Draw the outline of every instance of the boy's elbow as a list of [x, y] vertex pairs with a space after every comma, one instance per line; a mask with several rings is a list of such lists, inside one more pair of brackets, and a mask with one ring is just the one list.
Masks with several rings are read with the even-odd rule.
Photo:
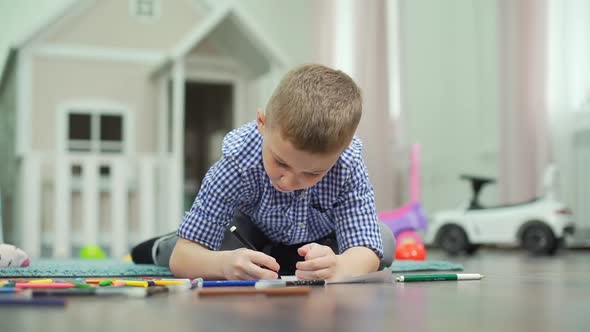
[[180, 278], [194, 278], [202, 272], [198, 269], [196, 269], [194, 264], [189, 263], [195, 261], [200, 261], [200, 253], [201, 246], [191, 241], [181, 238], [176, 243], [171, 255], [169, 263], [169, 268], [174, 276]]
[[184, 242], [188, 240], [179, 239], [176, 244], [172, 252], [169, 263], [169, 267], [174, 276], [180, 278], [184, 278], [191, 274], [187, 270], [187, 266], [186, 262], [190, 259], [188, 257], [189, 255], [188, 248]]
[[181, 266], [178, 252], [175, 247], [172, 253], [169, 263], [169, 267], [173, 275], [179, 278], [182, 273], [181, 272]]
[[381, 262], [382, 260], [377, 254], [373, 253], [374, 254], [374, 258], [372, 260], [372, 264], [370, 267], [371, 272], [375, 272], [380, 270], [381, 266]]
[[375, 272], [379, 270], [381, 262], [381, 258], [380, 257], [376, 252], [369, 248], [365, 248], [364, 247], [367, 259], [366, 261], [367, 263], [367, 268], [369, 273], [371, 272]]

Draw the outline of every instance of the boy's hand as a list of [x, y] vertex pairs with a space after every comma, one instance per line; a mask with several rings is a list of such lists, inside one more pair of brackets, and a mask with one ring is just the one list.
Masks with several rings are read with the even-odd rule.
[[301, 261], [296, 264], [296, 276], [300, 279], [332, 279], [337, 276], [338, 264], [338, 257], [329, 246], [320, 245], [316, 243], [310, 243], [298, 248], [298, 254], [304, 257], [306, 261]]
[[226, 261], [223, 268], [223, 274], [227, 280], [247, 280], [270, 279], [277, 279], [280, 267], [274, 258], [261, 252], [256, 251], [244, 248], [240, 248], [232, 251], [227, 251]]

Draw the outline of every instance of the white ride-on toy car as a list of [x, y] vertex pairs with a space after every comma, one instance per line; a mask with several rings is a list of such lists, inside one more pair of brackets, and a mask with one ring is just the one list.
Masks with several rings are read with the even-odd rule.
[[472, 254], [482, 245], [521, 246], [532, 254], [553, 254], [562, 242], [567, 234], [573, 234], [574, 228], [571, 210], [562, 203], [556, 200], [554, 190], [555, 168], [551, 166], [545, 171], [544, 184], [544, 195], [527, 202], [510, 205], [487, 207], [482, 206], [479, 201], [479, 195], [483, 187], [487, 184], [494, 183], [495, 179], [474, 176], [462, 175], [460, 178], [471, 182], [473, 193], [471, 200], [458, 209], [438, 212], [430, 221], [425, 236], [425, 243], [436, 245], [452, 255], [463, 253]]

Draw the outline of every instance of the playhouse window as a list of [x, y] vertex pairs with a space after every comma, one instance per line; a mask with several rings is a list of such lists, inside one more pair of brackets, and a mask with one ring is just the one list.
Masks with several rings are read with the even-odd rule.
[[130, 0], [130, 9], [131, 15], [137, 18], [144, 19], [153, 19], [159, 17], [160, 9], [160, 4], [159, 0]]
[[123, 152], [123, 140], [124, 136], [123, 127], [123, 119], [122, 115], [109, 113], [108, 114], [92, 113], [85, 114], [80, 112], [68, 114], [68, 145], [69, 151], [78, 152], [92, 152], [115, 153]]
[[101, 152], [122, 152], [122, 141], [123, 137], [122, 126], [122, 117], [119, 115], [100, 115], [100, 148]]
[[68, 135], [69, 143], [69, 151], [90, 151], [91, 147], [91, 116], [88, 114], [79, 114], [73, 113], [68, 115], [69, 127], [68, 125], [69, 131]]

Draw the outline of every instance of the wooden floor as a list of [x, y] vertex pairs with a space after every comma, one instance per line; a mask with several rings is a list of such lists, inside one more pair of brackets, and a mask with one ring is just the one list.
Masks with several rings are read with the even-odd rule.
[[336, 285], [315, 289], [309, 296], [272, 298], [262, 296], [199, 298], [191, 293], [163, 295], [145, 299], [116, 299], [96, 298], [72, 299], [65, 309], [0, 308], [0, 328], [1, 332], [26, 331], [184, 331], [362, 331], [528, 331], [590, 331], [590, 251], [563, 251], [553, 258], [533, 258], [519, 251], [485, 250], [470, 258], [450, 259], [440, 253], [430, 252], [430, 259], [445, 259], [464, 264], [466, 272], [486, 274], [486, 278], [481, 281], [441, 282], [378, 285]]

